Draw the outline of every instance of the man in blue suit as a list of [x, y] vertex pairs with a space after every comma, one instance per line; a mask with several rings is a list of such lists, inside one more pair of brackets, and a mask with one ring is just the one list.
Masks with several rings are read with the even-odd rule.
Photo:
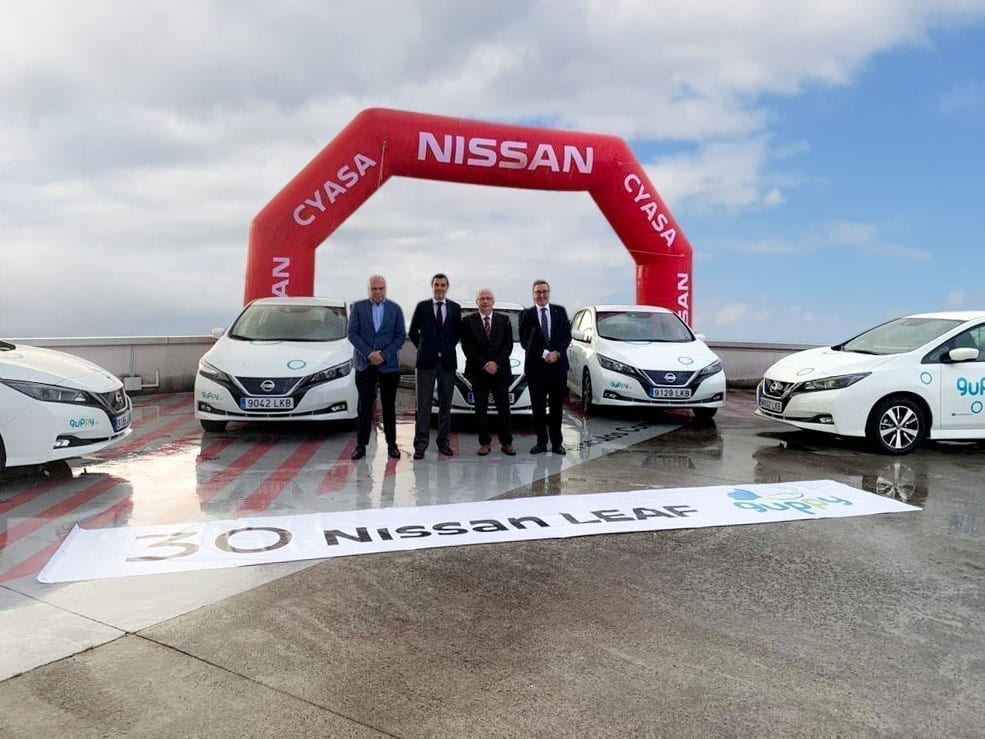
[[386, 299], [386, 281], [382, 276], [374, 275], [369, 280], [368, 287], [369, 299], [359, 301], [353, 304], [348, 327], [348, 338], [354, 349], [354, 363], [358, 396], [357, 444], [351, 455], [352, 460], [364, 458], [369, 440], [378, 386], [380, 394], [384, 433], [390, 458], [400, 459], [400, 452], [396, 442], [396, 418], [395, 403], [400, 374], [398, 352], [406, 338], [404, 317], [399, 305]]
[[461, 309], [459, 304], [445, 298], [449, 283], [446, 274], [438, 273], [431, 278], [432, 299], [421, 301], [416, 307], [409, 327], [409, 338], [417, 349], [416, 372], [416, 423], [414, 443], [414, 460], [423, 459], [429, 441], [432, 399], [436, 383], [438, 390], [438, 417], [437, 446], [440, 454], [450, 456], [454, 453], [449, 442], [451, 419], [450, 412], [457, 366], [456, 346], [461, 338]]
[[[525, 373], [529, 386], [532, 408], [532, 419], [537, 441], [529, 453], [538, 454], [546, 452], [549, 440], [553, 454], [565, 455], [566, 451], [562, 442], [562, 404], [567, 390], [566, 383], [568, 368], [567, 350], [571, 340], [571, 324], [564, 307], [550, 303], [550, 286], [544, 279], [533, 282], [532, 293], [535, 305], [522, 313], [519, 327], [521, 343], [525, 350]], [[549, 410], [545, 416], [545, 404]]]

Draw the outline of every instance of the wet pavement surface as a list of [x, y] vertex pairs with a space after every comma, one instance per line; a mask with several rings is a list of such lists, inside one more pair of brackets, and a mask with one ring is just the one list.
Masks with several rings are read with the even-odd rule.
[[[193, 421], [189, 394], [141, 397], [131, 438], [96, 459], [51, 467], [45, 477], [32, 470], [10, 470], [0, 478], [0, 736], [206, 735], [211, 736], [555, 736], [808, 735], [981, 736], [985, 715], [985, 444], [934, 444], [902, 458], [875, 455], [856, 442], [798, 431], [754, 416], [752, 393], [735, 391], [713, 424], [694, 423], [689, 415], [625, 414], [586, 418], [570, 408], [565, 417], [566, 456], [529, 455], [530, 428], [518, 421], [518, 457], [477, 457], [474, 428], [456, 418], [455, 457], [438, 457], [433, 442], [424, 461], [411, 461], [410, 391], [402, 390], [399, 441], [405, 457], [392, 462], [373, 444], [365, 461], [351, 462], [352, 429], [296, 426], [273, 429], [233, 425], [224, 434], [203, 434]], [[35, 577], [74, 523], [93, 528], [547, 495], [827, 478], [923, 507], [915, 513], [470, 546], [46, 586]]]

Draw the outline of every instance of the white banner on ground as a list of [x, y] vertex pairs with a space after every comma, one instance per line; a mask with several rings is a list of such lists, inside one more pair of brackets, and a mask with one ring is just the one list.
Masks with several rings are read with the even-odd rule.
[[921, 510], [915, 507], [828, 480], [798, 482], [648, 490], [579, 495], [520, 498], [408, 508], [389, 508], [138, 527], [89, 530], [75, 527], [37, 578], [42, 582], [53, 583], [134, 575], [219, 568], [383, 552], [501, 542], [658, 530], [761, 523]]

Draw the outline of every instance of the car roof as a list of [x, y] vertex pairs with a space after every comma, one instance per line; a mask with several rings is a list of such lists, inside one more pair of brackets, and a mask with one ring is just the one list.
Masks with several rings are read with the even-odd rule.
[[312, 296], [313, 297], [269, 297], [257, 299], [251, 302], [250, 305], [307, 305], [333, 307], [346, 307], [346, 301]]
[[[493, 309], [522, 311], [526, 308], [522, 304], [509, 302], [496, 301]], [[473, 300], [461, 300], [463, 301], [458, 301], [463, 309], [477, 309], [477, 303]]]
[[591, 308], [598, 312], [648, 312], [674, 314], [674, 312], [666, 308], [657, 306], [647, 305], [613, 304], [600, 304], [598, 305], [585, 306], [582, 310], [586, 308]]
[[939, 319], [958, 320], [964, 322], [985, 318], [985, 311], [945, 311], [943, 312], [937, 312], [914, 314], [903, 317], [908, 318], [926, 318]]

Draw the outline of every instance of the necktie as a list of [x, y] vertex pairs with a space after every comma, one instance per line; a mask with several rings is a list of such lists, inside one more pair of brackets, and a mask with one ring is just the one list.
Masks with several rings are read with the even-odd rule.
[[491, 316], [484, 316], [484, 326], [487, 337], [491, 334]]
[[436, 325], [438, 329], [441, 329], [443, 325], [443, 309], [442, 311], [443, 303], [439, 301], [436, 305]]
[[549, 341], [549, 329], [547, 313], [547, 308], [540, 308], [540, 321], [542, 333], [545, 342]]

